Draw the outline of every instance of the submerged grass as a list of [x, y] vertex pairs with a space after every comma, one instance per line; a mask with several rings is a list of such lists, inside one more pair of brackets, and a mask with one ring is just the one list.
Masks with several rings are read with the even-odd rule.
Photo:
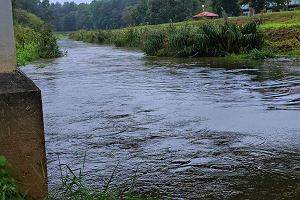
[[191, 21], [167, 24], [140, 26], [121, 29], [109, 30], [98, 30], [90, 31], [84, 30], [78, 31], [69, 35], [71, 39], [78, 40], [86, 42], [104, 44], [111, 44], [120, 47], [134, 47], [144, 50], [147, 55], [154, 56], [172, 56], [176, 57], [199, 56], [223, 56], [232, 54], [237, 55], [241, 54], [240, 58], [253, 59], [258, 59], [274, 57], [276, 55], [283, 55], [300, 56], [300, 10], [285, 12], [259, 14], [254, 17], [244, 17], [246, 16], [228, 18], [227, 20], [222, 19], [210, 20]]
[[110, 177], [105, 185], [102, 190], [96, 190], [89, 187], [85, 185], [84, 181], [85, 175], [84, 171], [85, 165], [85, 156], [84, 159], [82, 168], [75, 170], [71, 169], [68, 165], [61, 164], [58, 156], [60, 170], [61, 174], [61, 187], [56, 193], [49, 196], [47, 200], [157, 200], [161, 198], [151, 195], [152, 196], [143, 195], [139, 195], [132, 192], [132, 188], [126, 189], [126, 191], [119, 192], [114, 191], [110, 191], [110, 186], [114, 177], [115, 177], [118, 165], [114, 168], [112, 173]]
[[267, 49], [257, 50], [259, 49], [255, 49], [245, 54], [231, 54], [227, 56], [227, 58], [235, 60], [245, 59], [258, 60], [262, 60], [271, 58], [275, 58], [278, 57], [275, 53]]
[[[121, 192], [117, 191], [110, 191], [110, 185], [113, 179], [116, 174], [117, 166], [113, 171], [111, 176], [102, 190], [97, 190], [85, 185], [84, 181], [85, 177], [84, 168], [85, 162], [85, 158], [81, 169], [74, 170], [70, 168], [70, 166], [63, 164], [59, 164], [61, 175], [61, 186], [57, 191], [51, 192], [45, 200], [157, 200], [162, 199], [156, 195], [140, 195], [133, 192], [131, 188]], [[28, 198], [20, 193], [17, 186], [17, 183], [10, 173], [10, 167], [5, 157], [0, 154], [0, 200], [28, 200]]]

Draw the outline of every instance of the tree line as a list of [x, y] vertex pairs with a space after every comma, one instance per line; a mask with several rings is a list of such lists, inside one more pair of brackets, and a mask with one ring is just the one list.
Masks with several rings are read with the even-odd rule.
[[13, 0], [13, 3], [24, 9], [29, 11], [35, 14], [48, 23], [57, 31], [72, 31], [82, 29], [110, 29], [123, 27], [132, 25], [158, 24], [162, 23], [183, 21], [189, 19], [198, 12], [205, 10], [215, 12], [222, 16], [237, 16], [241, 14], [241, 5], [248, 4], [258, 12], [262, 11], [267, 5], [272, 4], [279, 8], [284, 8], [290, 0], [95, 0], [88, 4], [85, 3], [77, 4], [73, 2], [59, 3], [50, 3], [49, 0]]

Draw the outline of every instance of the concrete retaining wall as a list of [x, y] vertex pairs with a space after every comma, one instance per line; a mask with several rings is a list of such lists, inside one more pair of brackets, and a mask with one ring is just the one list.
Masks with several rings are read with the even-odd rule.
[[28, 195], [29, 199], [39, 200], [44, 198], [47, 194], [47, 176], [44, 135], [43, 119], [41, 93], [39, 89], [35, 86], [33, 82], [20, 72], [16, 71], [11, 73], [0, 73], [0, 154], [3, 154], [8, 160], [13, 167], [13, 171], [16, 179], [22, 192]]

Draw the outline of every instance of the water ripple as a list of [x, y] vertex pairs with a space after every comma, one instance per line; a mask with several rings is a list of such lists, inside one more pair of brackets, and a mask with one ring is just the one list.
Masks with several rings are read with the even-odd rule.
[[34, 64], [22, 69], [42, 90], [44, 106], [46, 139], [50, 187], [55, 190], [59, 183], [59, 175], [57, 154], [59, 154], [62, 162], [76, 169], [82, 166], [83, 158], [86, 152], [86, 182], [98, 188], [102, 187], [118, 163], [117, 175], [111, 184], [117, 188], [127, 188], [133, 184], [138, 192], [154, 192], [173, 199], [257, 199], [298, 199], [300, 188], [299, 160], [300, 146], [300, 78], [299, 62], [280, 62], [276, 61], [258, 62], [229, 62], [221, 58], [182, 59], [168, 58], [148, 58], [141, 52], [64, 40], [59, 45], [68, 52], [68, 56], [48, 61], [42, 61], [47, 67], [37, 69]]

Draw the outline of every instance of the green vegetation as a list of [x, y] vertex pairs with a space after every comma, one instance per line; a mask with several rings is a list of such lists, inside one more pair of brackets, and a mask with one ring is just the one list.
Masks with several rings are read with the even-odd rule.
[[15, 29], [16, 47], [17, 51], [16, 53], [18, 66], [21, 66], [40, 58], [53, 58], [61, 56], [61, 53], [56, 42], [56, 39], [52, 33], [51, 29], [39, 18], [33, 14], [21, 9], [14, 8], [14, 19]]
[[7, 161], [5, 157], [1, 155], [0, 156], [0, 199], [3, 200], [22, 200], [23, 198], [20, 194], [17, 189], [16, 182], [9, 172], [9, 166]]
[[[165, 24], [130, 27], [122, 29], [89, 31], [85, 30], [78, 31], [70, 34], [70, 38], [76, 40], [93, 43], [106, 44], [112, 44], [121, 47], [133, 47], [143, 49], [147, 55], [164, 56], [175, 56], [179, 57], [186, 56], [223, 56], [231, 54], [243, 54], [238, 58], [258, 59], [273, 58], [276, 54], [283, 55], [299, 56], [300, 48], [300, 10], [295, 11], [261, 14], [251, 17], [236, 17], [228, 18], [227, 21], [223, 19], [209, 20], [191, 21]], [[289, 28], [279, 26], [285, 23]]]
[[[84, 183], [84, 167], [75, 171], [71, 169], [68, 165], [60, 165], [61, 177], [61, 189], [55, 194], [51, 194], [48, 200], [158, 200], [158, 197], [148, 196], [143, 196], [132, 193], [129, 188], [127, 191], [119, 192], [113, 192], [109, 191], [109, 189], [111, 182], [114, 177], [117, 167], [114, 170], [111, 176], [105, 186], [103, 191], [98, 191], [94, 189], [87, 187]], [[65, 174], [62, 174], [64, 170]]]
[[227, 58], [235, 60], [247, 59], [256, 60], [262, 60], [270, 58], [275, 58], [278, 56], [275, 53], [269, 50], [265, 49], [257, 50], [259, 49], [253, 49], [247, 53], [237, 54], [231, 54], [227, 56]]
[[68, 38], [68, 34], [70, 33], [64, 32], [66, 33], [62, 32], [54, 32], [54, 35], [56, 39], [63, 39]]
[[239, 16], [241, 13], [241, 6], [248, 4], [258, 13], [263, 11], [270, 3], [273, 5], [273, 11], [292, 9], [287, 6], [288, 0], [202, 0], [99, 0], [95, 0], [90, 3], [83, 3], [77, 4], [71, 0], [62, 4], [60, 3], [52, 3], [48, 0], [12, 0], [14, 6], [30, 12], [36, 15], [53, 27], [55, 31], [73, 31], [81, 29], [114, 29], [129, 26], [146, 25], [151, 24], [153, 25], [172, 22], [178, 22], [188, 20], [193, 16], [203, 10], [217, 13], [223, 17]]
[[241, 27], [235, 24], [226, 21], [221, 25], [213, 24], [209, 23], [205, 24], [195, 25], [186, 24], [182, 26], [177, 26], [173, 24], [169, 24], [168, 26], [135, 28], [131, 27], [126, 29], [107, 31], [80, 31], [69, 35], [72, 39], [90, 42], [113, 44], [117, 46], [135, 47], [143, 49], [147, 55], [154, 56], [173, 56], [177, 57], [198, 56], [224, 56], [233, 53], [237, 54], [242, 53], [246, 53], [254, 49], [260, 49], [263, 43], [263, 39], [262, 34], [258, 31], [258, 27], [255, 21], [249, 23]]
[[[161, 199], [155, 195], [138, 195], [132, 192], [128, 189], [127, 191], [119, 192], [113, 192], [109, 191], [109, 187], [113, 178], [115, 174], [116, 168], [115, 169], [103, 190], [104, 191], [99, 191], [90, 188], [84, 184], [84, 175], [83, 171], [84, 167], [76, 171], [72, 170], [69, 166], [65, 165], [60, 165], [61, 175], [61, 186], [60, 190], [55, 192], [51, 192], [47, 200], [156, 200]], [[27, 200], [18, 190], [16, 182], [9, 172], [9, 164], [4, 156], [0, 155], [0, 200]], [[65, 172], [65, 174], [62, 173]]]
[[94, 0], [89, 4], [85, 3], [77, 4], [73, 2], [57, 3], [50, 3], [49, 0], [13, 0], [13, 3], [21, 8], [29, 11], [35, 14], [54, 27], [55, 31], [73, 31], [81, 29], [109, 29], [125, 27], [131, 25], [131, 26], [153, 24], [153, 25], [163, 23], [184, 21], [192, 18], [192, 16], [204, 10], [216, 13], [223, 17], [228, 16], [239, 16], [241, 13], [241, 5], [248, 4], [258, 12], [260, 12], [272, 2], [273, 10], [277, 11], [281, 9], [285, 10], [289, 9], [287, 5], [289, 0]]

